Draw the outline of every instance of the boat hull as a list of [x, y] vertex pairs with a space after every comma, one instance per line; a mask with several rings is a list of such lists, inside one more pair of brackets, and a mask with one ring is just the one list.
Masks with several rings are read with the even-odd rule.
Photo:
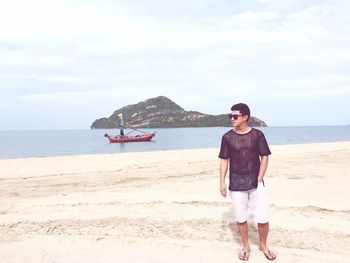
[[105, 136], [108, 138], [110, 143], [117, 143], [136, 142], [142, 142], [151, 141], [153, 137], [155, 137], [156, 132], [154, 132], [150, 134], [145, 134], [138, 136], [114, 136], [106, 134]]

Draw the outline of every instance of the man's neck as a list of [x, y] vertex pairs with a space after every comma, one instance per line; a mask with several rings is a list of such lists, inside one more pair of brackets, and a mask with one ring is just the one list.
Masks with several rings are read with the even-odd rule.
[[242, 124], [236, 127], [234, 127], [234, 131], [239, 134], [244, 134], [249, 132], [252, 128], [245, 123], [243, 124]]

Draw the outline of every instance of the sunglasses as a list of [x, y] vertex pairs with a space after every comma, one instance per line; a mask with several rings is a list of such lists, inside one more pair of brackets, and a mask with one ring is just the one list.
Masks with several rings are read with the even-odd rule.
[[228, 114], [228, 116], [230, 119], [234, 118], [232, 119], [236, 120], [240, 117], [244, 115], [232, 114]]

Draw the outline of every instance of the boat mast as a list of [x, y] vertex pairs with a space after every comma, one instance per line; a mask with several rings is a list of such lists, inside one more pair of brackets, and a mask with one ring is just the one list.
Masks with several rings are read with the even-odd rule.
[[119, 119], [120, 133], [121, 136], [124, 136], [124, 125], [123, 116], [121, 112], [120, 114], [118, 114]]
[[150, 133], [150, 129], [149, 120], [147, 118], [147, 133], [149, 134]]

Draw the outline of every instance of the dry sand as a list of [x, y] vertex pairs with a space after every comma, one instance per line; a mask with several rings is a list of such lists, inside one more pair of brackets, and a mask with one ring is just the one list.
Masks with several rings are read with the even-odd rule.
[[[192, 150], [104, 155], [77, 156], [13, 159], [0, 160], [0, 262], [209, 262], [238, 262], [237, 253], [242, 245], [234, 223], [230, 199], [221, 197], [219, 190], [219, 168], [218, 149]], [[277, 262], [350, 262], [350, 203], [349, 199], [350, 185], [350, 142], [320, 144], [271, 146], [272, 154], [265, 180], [270, 202], [270, 229], [269, 244], [278, 254]], [[252, 251], [249, 262], [267, 262], [258, 248], [258, 236], [256, 227], [250, 219], [250, 238]]]

